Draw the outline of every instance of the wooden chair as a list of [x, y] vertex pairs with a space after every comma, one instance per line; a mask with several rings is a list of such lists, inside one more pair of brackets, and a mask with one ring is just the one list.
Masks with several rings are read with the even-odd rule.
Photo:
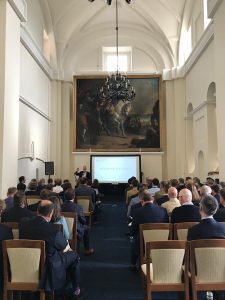
[[61, 212], [61, 215], [65, 217], [68, 226], [69, 232], [69, 243], [71, 248], [75, 251], [77, 250], [77, 214], [74, 212]]
[[145, 224], [140, 224], [139, 228], [140, 232], [140, 264], [144, 264], [146, 261], [145, 252], [146, 254], [146, 243], [152, 241], [161, 241], [165, 240], [172, 239], [173, 229], [173, 225], [170, 223], [147, 223]]
[[176, 240], [187, 240], [188, 229], [193, 226], [199, 223], [197, 222], [183, 222], [181, 223], [174, 223], [174, 234], [173, 239]]
[[88, 223], [90, 227], [91, 225], [91, 219], [92, 215], [93, 211], [92, 213], [91, 203], [92, 199], [91, 201], [91, 196], [76, 196], [76, 200], [78, 205], [79, 205], [83, 208], [83, 212], [86, 218], [87, 217], [88, 219]]
[[3, 300], [8, 300], [13, 295], [13, 291], [40, 291], [40, 300], [45, 300], [45, 294], [44, 290], [39, 290], [39, 284], [44, 270], [45, 256], [45, 242], [38, 240], [7, 240], [3, 242], [3, 251], [4, 273], [4, 293]]
[[225, 289], [225, 240], [217, 240], [213, 239], [211, 240], [196, 240], [190, 242], [190, 255], [191, 277], [192, 291], [193, 295], [192, 299], [197, 300], [197, 291], [224, 291]]
[[181, 241], [167, 240], [169, 241], [146, 242], [146, 264], [141, 266], [142, 271], [142, 275], [145, 279], [146, 295], [146, 300], [152, 300], [152, 292], [178, 291], [179, 292], [183, 291], [186, 297], [181, 299], [189, 300], [189, 280], [188, 276], [189, 262], [189, 243], [186, 241]]
[[39, 195], [27, 195], [26, 198], [27, 206], [38, 203], [40, 200], [41, 200]]
[[19, 239], [19, 224], [16, 222], [6, 222], [2, 223], [12, 228], [13, 238], [15, 239]]

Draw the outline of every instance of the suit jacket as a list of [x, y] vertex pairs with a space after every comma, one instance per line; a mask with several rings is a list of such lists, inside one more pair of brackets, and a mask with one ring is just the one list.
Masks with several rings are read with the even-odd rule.
[[66, 271], [65, 266], [63, 260], [63, 256], [62, 252], [66, 247], [68, 243], [66, 239], [61, 232], [60, 227], [54, 224], [47, 222], [42, 216], [37, 216], [32, 219], [26, 219], [22, 220], [19, 224], [19, 238], [21, 239], [44, 240], [46, 249], [46, 272], [41, 284], [41, 287], [47, 290], [52, 289], [60, 289], [65, 285], [66, 281]]
[[92, 209], [94, 210], [94, 204], [96, 199], [95, 198], [95, 192], [93, 188], [86, 186], [88, 185], [80, 184], [79, 187], [75, 188], [75, 195], [78, 196], [91, 196], [92, 203], [91, 204]]
[[22, 218], [29, 217], [27, 218], [32, 218], [34, 215], [31, 211], [24, 207], [25, 208], [19, 207], [13, 207], [8, 210], [4, 211], [1, 216], [1, 222], [19, 222]]
[[221, 222], [225, 222], [225, 207], [220, 207], [214, 215], [215, 216], [213, 216], [216, 221]]
[[149, 223], [165, 223], [169, 222], [169, 220], [166, 209], [150, 203], [146, 203], [145, 205], [138, 209], [136, 209], [133, 215], [132, 225], [131, 230], [131, 235], [136, 236], [139, 234], [139, 226], [140, 224]]
[[[80, 177], [78, 178], [80, 178], [84, 177], [84, 173], [85, 173], [84, 171], [80, 171], [80, 172], [77, 171], [73, 174]], [[87, 179], [91, 179], [91, 173], [87, 171], [86, 170], [86, 176], [85, 176]]]
[[79, 205], [78, 204], [73, 202], [69, 200], [66, 200], [63, 204], [61, 210], [63, 212], [75, 212], [77, 215], [77, 229], [78, 239], [80, 239], [82, 238], [87, 227], [86, 223], [86, 219], [83, 213], [83, 208]]
[[208, 218], [206, 219], [202, 219], [199, 224], [196, 225], [190, 228], [189, 227], [187, 239], [189, 240], [206, 239], [225, 239], [225, 224], [222, 224], [218, 222], [212, 218]]
[[200, 222], [201, 218], [201, 216], [199, 212], [199, 208], [194, 205], [182, 205], [182, 206], [174, 208], [171, 215], [171, 223], [190, 222]]
[[0, 291], [3, 284], [3, 265], [2, 248], [2, 241], [5, 240], [13, 239], [12, 229], [8, 226], [4, 224], [0, 224]]

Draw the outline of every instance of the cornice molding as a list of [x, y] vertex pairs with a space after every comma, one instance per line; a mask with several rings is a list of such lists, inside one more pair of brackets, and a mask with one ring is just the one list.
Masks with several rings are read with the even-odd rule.
[[21, 25], [21, 34], [20, 38], [21, 42], [31, 55], [37, 63], [47, 76], [51, 81], [53, 78], [53, 71], [50, 64], [49, 63], [44, 56], [42, 52], [28, 31], [25, 27]]
[[222, 0], [208, 0], [207, 2], [207, 6], [208, 16], [209, 18], [213, 18], [219, 6], [222, 2]]
[[26, 22], [27, 20], [27, 4], [26, 0], [8, 0], [9, 3], [14, 10], [17, 15], [19, 18], [21, 22]]
[[189, 113], [188, 114], [185, 118], [188, 119], [193, 118], [191, 117], [206, 106], [209, 105], [214, 105], [214, 106], [216, 105], [216, 101], [204, 101], [200, 104]]

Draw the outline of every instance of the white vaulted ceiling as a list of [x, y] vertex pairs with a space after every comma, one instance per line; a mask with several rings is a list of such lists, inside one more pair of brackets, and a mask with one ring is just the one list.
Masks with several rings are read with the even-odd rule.
[[[87, 0], [42, 0], [48, 8], [55, 37], [57, 61], [59, 70], [65, 70], [70, 73], [76, 73], [80, 61], [89, 59], [95, 53], [100, 53], [102, 46], [115, 46], [115, 0], [112, 0], [112, 5], [107, 5], [106, 0], [96, 0], [92, 3]], [[163, 69], [171, 68], [177, 66], [179, 41], [185, 5], [192, 3], [194, 0], [134, 0], [128, 5], [125, 0], [118, 0], [119, 12], [119, 46], [131, 46], [138, 51], [142, 51], [153, 63], [157, 72], [162, 72]]]

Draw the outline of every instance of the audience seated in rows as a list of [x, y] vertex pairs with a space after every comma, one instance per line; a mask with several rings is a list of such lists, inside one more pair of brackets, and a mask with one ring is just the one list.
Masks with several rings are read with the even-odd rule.
[[94, 249], [90, 248], [89, 233], [89, 228], [86, 224], [86, 219], [83, 213], [83, 208], [73, 201], [75, 201], [75, 193], [73, 189], [67, 189], [65, 192], [64, 197], [65, 195], [65, 200], [62, 206], [62, 212], [75, 212], [77, 215], [77, 233], [78, 241], [84, 240], [83, 241], [84, 243], [85, 255], [90, 255], [94, 253]]
[[157, 192], [156, 192], [154, 196], [156, 202], [159, 198], [160, 198], [165, 195], [165, 185], [169, 183], [168, 182], [164, 180], [160, 182], [160, 190]]
[[180, 207], [176, 207], [172, 212], [171, 217], [171, 223], [191, 222], [199, 222], [201, 218], [199, 211], [199, 208], [193, 204], [192, 199], [192, 194], [190, 190], [186, 188], [181, 190], [180, 189], [179, 195], [178, 197], [181, 205]]
[[53, 190], [51, 190], [55, 193], [59, 194], [64, 191], [63, 190], [63, 189], [61, 185], [62, 185], [62, 180], [60, 178], [56, 178], [58, 179], [55, 179], [55, 185], [53, 186]]
[[148, 186], [144, 184], [143, 185], [139, 185], [138, 190], [138, 195], [136, 197], [132, 198], [128, 206], [127, 213], [127, 217], [130, 218], [128, 217], [133, 217], [133, 212], [134, 214], [135, 209], [141, 207], [141, 201], [143, 194], [144, 191], [148, 189]]
[[9, 187], [7, 193], [7, 198], [5, 200], [6, 205], [6, 209], [8, 209], [12, 207], [13, 207], [13, 202], [14, 196], [17, 192], [18, 191], [16, 187]]
[[73, 287], [73, 294], [77, 297], [80, 293], [80, 273], [79, 256], [73, 251], [65, 251], [69, 249], [68, 242], [62, 233], [59, 227], [52, 224], [50, 221], [52, 217], [54, 206], [52, 202], [48, 200], [42, 200], [38, 207], [37, 216], [31, 219], [23, 219], [19, 224], [19, 236], [21, 239], [44, 240], [46, 244], [46, 258], [47, 262], [45, 275], [41, 283], [41, 288], [48, 290], [58, 290], [65, 287], [68, 277]]
[[26, 217], [30, 218], [33, 217], [33, 213], [28, 209], [26, 207], [26, 198], [24, 193], [22, 192], [17, 192], [14, 196], [14, 200], [13, 207], [8, 210], [6, 210], [2, 213], [1, 218], [1, 222], [19, 222], [22, 218]]
[[95, 209], [95, 204], [96, 200], [95, 197], [95, 193], [93, 189], [89, 186], [87, 184], [87, 179], [84, 177], [80, 179], [80, 181], [79, 185], [75, 190], [76, 196], [91, 196], [91, 207], [93, 212]]
[[168, 192], [170, 185], [167, 181], [164, 185], [164, 192], [162, 196], [156, 200], [156, 203], [161, 206], [161, 205], [169, 200]]

